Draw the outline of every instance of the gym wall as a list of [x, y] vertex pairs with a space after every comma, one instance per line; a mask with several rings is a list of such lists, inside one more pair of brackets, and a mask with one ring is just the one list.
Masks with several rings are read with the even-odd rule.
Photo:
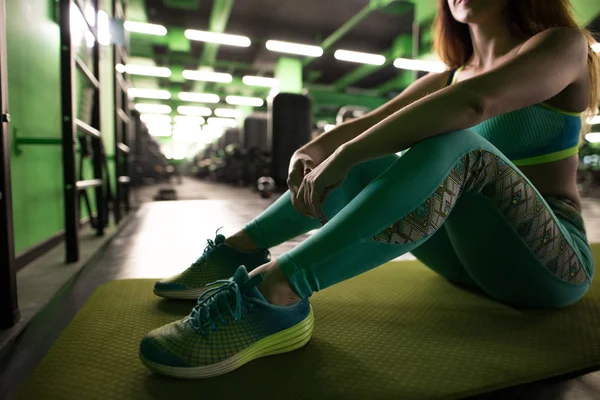
[[[29, 145], [20, 147], [21, 155], [15, 151], [14, 132], [20, 137], [45, 138], [61, 138], [60, 33], [58, 18], [58, 1], [32, 0], [24, 1], [12, 0], [6, 2], [8, 91], [11, 120], [11, 139], [12, 145], [11, 158], [15, 251], [16, 255], [60, 232], [64, 229], [62, 159], [61, 145]], [[112, 158], [114, 143], [113, 69], [112, 48], [102, 46], [101, 51], [101, 127], [105, 148], [109, 158], [109, 169], [114, 170]], [[85, 89], [82, 84], [84, 80], [78, 75], [76, 107], [78, 117], [88, 122], [90, 100], [86, 100]], [[85, 160], [84, 179], [93, 179], [91, 161]], [[102, 9], [112, 16], [112, 0], [102, 0]], [[80, 218], [84, 219], [88, 216], [82, 206]], [[88, 190], [93, 207], [93, 190]]]

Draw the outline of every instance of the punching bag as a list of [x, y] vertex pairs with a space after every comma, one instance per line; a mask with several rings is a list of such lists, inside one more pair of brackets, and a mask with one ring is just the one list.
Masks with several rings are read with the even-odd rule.
[[285, 186], [288, 175], [289, 164], [292, 156], [295, 151], [310, 141], [312, 125], [312, 106], [310, 98], [306, 95], [286, 93], [280, 93], [273, 99], [270, 111], [270, 139], [272, 159], [271, 171], [273, 179], [279, 187]]
[[265, 152], [270, 152], [267, 142], [267, 130], [268, 126], [267, 119], [267, 115], [265, 114], [254, 113], [245, 119], [244, 124], [243, 147], [248, 150], [257, 150]]
[[231, 144], [238, 145], [240, 144], [240, 128], [230, 128], [225, 131], [224, 135], [224, 147], [225, 147]]

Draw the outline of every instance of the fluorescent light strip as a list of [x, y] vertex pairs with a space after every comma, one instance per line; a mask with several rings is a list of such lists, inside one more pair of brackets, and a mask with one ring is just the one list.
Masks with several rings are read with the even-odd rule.
[[185, 101], [195, 102], [208, 103], [217, 103], [220, 101], [220, 97], [214, 94], [198, 93], [184, 92], [180, 92], [178, 96], [180, 100]]
[[177, 112], [182, 115], [189, 116], [199, 116], [206, 117], [212, 115], [212, 111], [210, 108], [202, 107], [184, 106], [181, 106], [177, 107]]
[[120, 73], [124, 73], [126, 72], [126, 68], [122, 63], [121, 65], [120, 63], [115, 66], [116, 71]]
[[599, 53], [600, 53], [600, 43], [596, 43], [591, 46], [591, 47], [594, 52]]
[[169, 114], [171, 111], [171, 107], [167, 105], [151, 104], [136, 104], [135, 107], [136, 110], [141, 113], [156, 114]]
[[273, 87], [279, 86], [279, 81], [275, 78], [262, 77], [254, 76], [244, 76], [242, 79], [243, 83], [250, 86]]
[[590, 125], [593, 125], [600, 124], [600, 115], [598, 115], [588, 118], [586, 122]]
[[227, 96], [226, 98], [226, 102], [231, 105], [250, 106], [259, 107], [263, 105], [264, 101], [260, 98], [247, 97], [235, 96]]
[[191, 80], [224, 83], [228, 83], [232, 82], [233, 78], [231, 74], [206, 71], [183, 70], [182, 75], [185, 79]]
[[422, 71], [431, 72], [442, 72], [446, 70], [446, 65], [440, 62], [427, 61], [421, 60], [406, 59], [402, 58], [399, 58], [394, 61], [394, 67], [401, 69]]
[[339, 60], [344, 61], [366, 64], [373, 65], [383, 65], [386, 61], [386, 56], [381, 55], [366, 53], [344, 50], [338, 50], [334, 53], [334, 57]]
[[241, 115], [240, 114], [239, 110], [233, 109], [228, 109], [218, 108], [214, 110], [214, 114], [218, 117], [229, 118], [237, 118]]
[[164, 67], [147, 66], [139, 65], [133, 65], [129, 64], [125, 66], [125, 72], [132, 75], [139, 75], [161, 77], [171, 77], [171, 69]]
[[125, 21], [124, 27], [127, 31], [132, 32], [144, 34], [160, 36], [164, 36], [167, 34], [167, 30], [164, 26], [155, 24], [144, 23], [131, 21]]
[[175, 116], [174, 120], [176, 124], [191, 125], [201, 125], [205, 123], [205, 119], [203, 117], [189, 116]]
[[148, 114], [141, 114], [139, 119], [143, 122], [148, 123], [159, 123], [170, 124], [172, 120], [171, 116], [166, 115]]
[[171, 93], [166, 90], [151, 89], [135, 88], [128, 88], [128, 94], [135, 98], [142, 98], [161, 99], [165, 100], [171, 98]]
[[593, 143], [600, 143], [600, 132], [592, 132], [587, 134], [586, 134], [585, 138], [588, 142]]
[[321, 47], [302, 44], [272, 40], [268, 40], [266, 43], [266, 48], [271, 51], [283, 53], [294, 54], [313, 57], [319, 57], [323, 55], [323, 50]]
[[231, 127], [236, 127], [238, 122], [234, 119], [226, 118], [218, 118], [212, 117], [207, 120], [208, 125], [226, 126]]
[[184, 33], [185, 37], [190, 40], [198, 41], [221, 44], [222, 45], [226, 45], [242, 47], [249, 47], [251, 44], [251, 40], [247, 37], [243, 36], [226, 34], [195, 30], [187, 29]]

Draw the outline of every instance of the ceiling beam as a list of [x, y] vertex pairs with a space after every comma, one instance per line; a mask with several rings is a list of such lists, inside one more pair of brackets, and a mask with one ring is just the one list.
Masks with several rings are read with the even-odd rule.
[[[233, 8], [234, 0], [214, 0], [210, 18], [208, 30], [215, 33], [223, 33], [225, 29]], [[214, 43], [204, 43], [203, 52], [200, 61], [200, 66], [212, 66], [216, 60], [217, 53], [220, 46]], [[202, 92], [205, 86], [204, 82], [200, 82], [195, 86], [194, 91]]]
[[[361, 23], [365, 18], [371, 14], [375, 9], [368, 5], [356, 14], [324, 40], [322, 42], [320, 46], [325, 52], [334, 44], [350, 31]], [[303, 66], [307, 65], [315, 59], [311, 57], [309, 57], [304, 59]]]
[[340, 107], [348, 105], [363, 106], [370, 109], [374, 109], [386, 103], [389, 99], [384, 97], [370, 96], [361, 94], [339, 93], [328, 89], [315, 87], [311, 88], [309, 86], [309, 95], [313, 98], [314, 102], [320, 106], [331, 106]]
[[412, 72], [400, 69], [396, 77], [375, 88], [375, 93], [380, 96], [385, 95], [392, 91], [403, 90], [411, 84], [413, 80], [413, 76]]

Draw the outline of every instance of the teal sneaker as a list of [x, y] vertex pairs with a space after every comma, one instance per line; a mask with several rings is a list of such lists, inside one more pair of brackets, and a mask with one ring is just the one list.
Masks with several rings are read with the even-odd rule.
[[200, 258], [184, 271], [172, 277], [158, 281], [154, 287], [154, 293], [161, 297], [173, 299], [196, 299], [210, 288], [208, 284], [231, 277], [235, 272], [238, 266], [245, 265], [251, 270], [270, 261], [270, 254], [268, 250], [259, 250], [252, 252], [244, 252], [236, 250], [225, 243], [225, 236], [218, 234], [214, 240], [207, 240], [208, 244]]
[[178, 378], [208, 378], [228, 373], [257, 358], [293, 351], [307, 344], [312, 335], [314, 321], [312, 309], [307, 298], [288, 306], [276, 306], [267, 302], [256, 287], [263, 281], [262, 275], [258, 274], [250, 279], [244, 266], [240, 266], [232, 278], [220, 282], [221, 286], [213, 288], [203, 294], [189, 316], [149, 332], [141, 341], [139, 352], [141, 361], [151, 370], [157, 373]]

